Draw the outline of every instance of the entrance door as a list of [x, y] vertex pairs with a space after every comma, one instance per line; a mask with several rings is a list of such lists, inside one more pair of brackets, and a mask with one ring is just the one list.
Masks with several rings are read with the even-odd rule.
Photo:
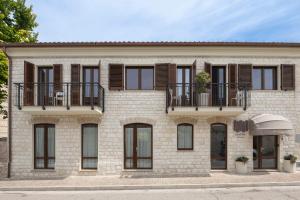
[[42, 106], [44, 105], [46, 106], [53, 105], [53, 82], [53, 68], [51, 67], [39, 67], [38, 70], [38, 105]]
[[83, 105], [91, 105], [92, 101], [94, 105], [98, 105], [99, 99], [99, 68], [97, 67], [83, 67]]
[[253, 161], [254, 169], [277, 169], [277, 149], [278, 145], [277, 136], [254, 136], [253, 139]]
[[177, 95], [179, 98], [179, 102], [176, 103], [180, 105], [178, 106], [187, 106], [191, 105], [191, 68], [186, 66], [180, 66], [178, 67], [177, 68], [177, 84], [178, 82], [177, 89]]
[[152, 167], [152, 127], [151, 125], [143, 124], [130, 124], [125, 126], [124, 131], [124, 168], [127, 169], [151, 169]]
[[227, 127], [225, 124], [221, 124], [217, 123], [218, 124], [212, 124], [211, 127], [211, 169], [227, 169]]
[[225, 86], [226, 80], [226, 70], [225, 66], [213, 66], [212, 69], [212, 106], [218, 106], [222, 105], [225, 106], [226, 104], [226, 84]]

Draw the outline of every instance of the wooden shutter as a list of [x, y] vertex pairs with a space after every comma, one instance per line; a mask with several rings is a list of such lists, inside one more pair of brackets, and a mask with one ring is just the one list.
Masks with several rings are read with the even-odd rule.
[[237, 105], [236, 98], [237, 89], [236, 85], [237, 79], [237, 64], [230, 64], [228, 65], [229, 75], [229, 84], [228, 88], [229, 92], [229, 106], [235, 106]]
[[239, 64], [238, 67], [238, 81], [239, 87], [247, 87], [247, 89], [251, 89], [252, 87], [252, 65], [250, 64]]
[[34, 64], [30, 63], [31, 62], [24, 61], [24, 96], [24, 100], [23, 104], [26, 106], [30, 106], [34, 105]]
[[196, 80], [197, 70], [197, 62], [196, 59], [192, 65], [192, 81], [191, 79], [192, 87], [191, 86], [192, 93], [192, 97], [191, 95], [192, 101], [192, 105], [194, 105], [197, 103], [195, 102], [197, 98], [196, 97], [197, 93], [195, 89]]
[[210, 75], [211, 75], [211, 66], [213, 66], [209, 63], [205, 62], [204, 65], [204, 71]]
[[62, 91], [62, 81], [63, 83], [62, 78], [62, 64], [55, 64], [53, 65], [54, 79], [54, 90], [55, 92]]
[[109, 64], [109, 89], [112, 90], [123, 90], [124, 88], [124, 65], [122, 64]]
[[169, 64], [169, 79], [168, 83], [173, 85], [176, 84], [177, 81], [176, 76], [177, 65], [175, 64]]
[[295, 65], [293, 64], [282, 64], [281, 67], [281, 89], [284, 90], [294, 90], [295, 88]]
[[158, 90], [165, 90], [168, 83], [169, 75], [169, 64], [167, 63], [162, 63], [160, 64], [155, 64], [155, 89]]
[[71, 67], [71, 105], [80, 105], [80, 64], [72, 64]]

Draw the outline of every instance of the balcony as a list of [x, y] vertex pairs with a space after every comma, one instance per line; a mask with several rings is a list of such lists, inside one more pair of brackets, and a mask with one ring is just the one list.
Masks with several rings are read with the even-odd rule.
[[101, 115], [104, 111], [104, 88], [98, 83], [62, 83], [58, 84], [54, 83], [14, 83], [15, 89], [15, 105], [18, 109], [33, 115], [80, 115], [84, 114], [93, 115]]
[[178, 84], [168, 85], [166, 92], [166, 113], [171, 116], [205, 116], [209, 117], [214, 116], [235, 116], [245, 112], [250, 105], [251, 99], [251, 94], [247, 87], [242, 85], [225, 83], [212, 83], [204, 85], [194, 84], [188, 84], [176, 83]]

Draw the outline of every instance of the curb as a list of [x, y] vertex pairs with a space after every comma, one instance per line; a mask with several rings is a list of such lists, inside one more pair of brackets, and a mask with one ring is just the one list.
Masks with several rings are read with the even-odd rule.
[[185, 184], [163, 185], [122, 185], [92, 186], [93, 187], [85, 186], [66, 186], [59, 187], [52, 186], [46, 187], [48, 186], [36, 187], [4, 187], [0, 188], [0, 191], [85, 191], [118, 190], [144, 190], [157, 189], [155, 190], [162, 189], [198, 189], [221, 188], [227, 188], [250, 187], [264, 187], [287, 186], [300, 186], [300, 180], [295, 182], [276, 182], [254, 183], [232, 183], [210, 184]]

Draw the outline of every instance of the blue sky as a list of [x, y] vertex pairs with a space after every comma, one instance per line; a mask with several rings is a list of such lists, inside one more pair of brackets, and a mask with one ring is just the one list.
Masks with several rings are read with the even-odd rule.
[[39, 41], [45, 42], [54, 41], [265, 41], [300, 42], [300, 0], [27, 0], [27, 4], [32, 4], [34, 11], [37, 15], [38, 28], [36, 29], [39, 33]]

